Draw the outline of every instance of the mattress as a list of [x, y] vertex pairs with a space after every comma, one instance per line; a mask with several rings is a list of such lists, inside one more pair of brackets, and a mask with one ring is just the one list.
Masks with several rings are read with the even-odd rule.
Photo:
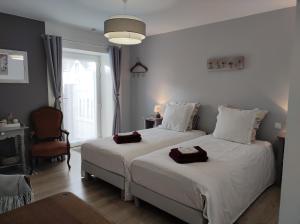
[[[258, 141], [250, 145], [236, 143], [214, 138], [213, 136], [207, 135], [173, 146], [165, 148], [137, 158], [133, 161], [130, 168], [132, 181], [148, 189], [180, 203], [184, 205], [203, 212], [204, 217], [208, 219], [209, 223], [218, 224], [224, 224], [233, 223], [267, 187], [274, 183], [275, 175], [275, 165], [273, 152], [270, 142]], [[168, 155], [170, 149], [179, 146], [187, 147], [200, 145], [208, 154], [209, 160], [205, 163], [177, 164]]]
[[[153, 128], [151, 129], [140, 130], [139, 132], [142, 136], [142, 141], [139, 143], [121, 144], [119, 145], [115, 143], [111, 137], [89, 141], [82, 145], [82, 159], [102, 168], [117, 174], [125, 177], [126, 184], [125, 188], [125, 199], [130, 199], [128, 188], [129, 188], [130, 177], [129, 168], [131, 161], [135, 158], [146, 154], [170, 145], [178, 144], [178, 143], [199, 137], [205, 135], [204, 131], [194, 130], [183, 132], [178, 132], [161, 128]], [[128, 198], [126, 195], [128, 193]]]

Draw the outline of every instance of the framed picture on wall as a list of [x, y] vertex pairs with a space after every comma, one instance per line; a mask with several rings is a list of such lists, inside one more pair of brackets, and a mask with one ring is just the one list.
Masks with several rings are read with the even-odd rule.
[[23, 51], [19, 51], [3, 49], [0, 49], [0, 83], [29, 83], [28, 70], [28, 65], [27, 52]]

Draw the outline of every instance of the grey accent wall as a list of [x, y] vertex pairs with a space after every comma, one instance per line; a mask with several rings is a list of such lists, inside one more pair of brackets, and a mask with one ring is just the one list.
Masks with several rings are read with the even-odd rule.
[[0, 34], [0, 48], [14, 50], [27, 51], [28, 55], [28, 60], [29, 84], [6, 84], [0, 83], [0, 117], [6, 116], [6, 115], [11, 112], [22, 121], [28, 124], [29, 115], [31, 111], [41, 106], [48, 104], [47, 85], [46, 67], [44, 51], [41, 38], [41, 35], [45, 33], [45, 27], [44, 22], [29, 19], [0, 13], [0, 25], [1, 29]]
[[[148, 37], [143, 44], [131, 49], [131, 64], [135, 63], [138, 58], [149, 68], [149, 72], [143, 77], [137, 78], [131, 78], [131, 129], [138, 129], [143, 128], [143, 118], [152, 113], [154, 104], [170, 101], [193, 101], [202, 103], [199, 127], [209, 133], [213, 131], [216, 123], [217, 108], [218, 104], [230, 105], [247, 109], [256, 107], [270, 111], [261, 129], [259, 138], [272, 140], [279, 130], [274, 129], [274, 122], [285, 124], [288, 99], [290, 54], [292, 46], [292, 35], [294, 28], [295, 7], [266, 13], [198, 27], [155, 36]], [[217, 56], [231, 56], [234, 55], [243, 55], [246, 59], [246, 70], [226, 72], [208, 72], [206, 66], [207, 58]]]
[[279, 224], [299, 224], [300, 222], [299, 207], [300, 209], [300, 195], [299, 191], [300, 187], [300, 174], [299, 176], [300, 165], [299, 161], [300, 155], [300, 147], [299, 142], [300, 134], [299, 130], [300, 118], [299, 114], [300, 114], [300, 57], [300, 6], [298, 0], [297, 13], [297, 22], [295, 27], [297, 27], [297, 32], [295, 37], [295, 41], [293, 55], [292, 63], [290, 92], [289, 99], [289, 103], [287, 131], [287, 138], [284, 157], [283, 177], [282, 181], [281, 200], [280, 211]]

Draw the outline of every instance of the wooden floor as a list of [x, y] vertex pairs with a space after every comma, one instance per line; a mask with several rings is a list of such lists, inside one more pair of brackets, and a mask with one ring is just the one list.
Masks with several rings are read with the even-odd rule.
[[[61, 192], [72, 192], [91, 205], [100, 213], [113, 223], [119, 224], [178, 224], [183, 223], [183, 222], [145, 203], [143, 203], [141, 207], [137, 208], [130, 202], [123, 202], [120, 198], [120, 190], [102, 181], [95, 178], [87, 180], [81, 178], [80, 169], [81, 158], [80, 157], [80, 153], [73, 151], [71, 159], [71, 171], [67, 170], [66, 161], [62, 162], [58, 162], [41, 164], [38, 169], [31, 177], [31, 181], [33, 188], [34, 200], [39, 200], [54, 194]], [[271, 187], [253, 204], [237, 222], [237, 224], [276, 224], [279, 210], [279, 201], [280, 189], [277, 187]]]

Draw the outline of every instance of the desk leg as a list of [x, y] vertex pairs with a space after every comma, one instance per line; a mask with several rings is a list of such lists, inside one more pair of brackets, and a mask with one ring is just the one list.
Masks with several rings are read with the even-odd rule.
[[21, 155], [22, 153], [21, 158], [22, 156], [23, 170], [24, 174], [28, 173], [27, 172], [26, 157], [26, 149], [25, 145], [24, 132], [23, 132], [21, 136], [20, 134], [21, 142]]

